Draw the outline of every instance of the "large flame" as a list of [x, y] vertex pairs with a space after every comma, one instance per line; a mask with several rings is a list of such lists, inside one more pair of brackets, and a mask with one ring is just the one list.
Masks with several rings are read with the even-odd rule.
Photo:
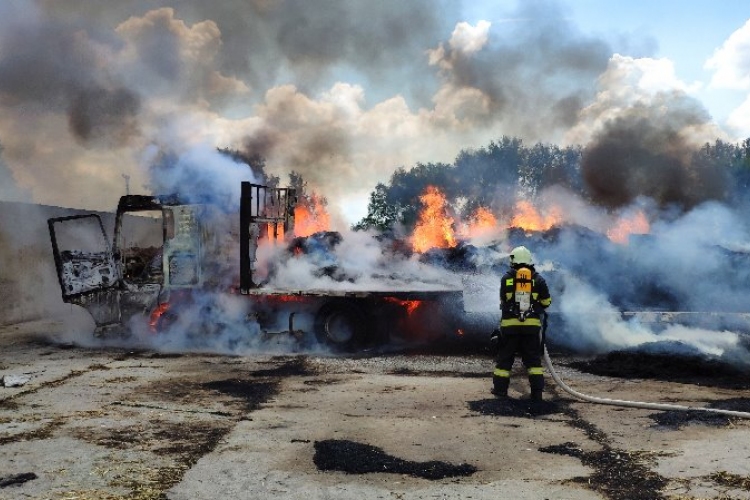
[[532, 203], [526, 200], [519, 200], [516, 204], [513, 216], [511, 222], [511, 227], [515, 227], [524, 229], [528, 231], [543, 231], [548, 230], [562, 222], [562, 211], [557, 207], [553, 207], [545, 213], [541, 213]]
[[[486, 207], [480, 207], [463, 222], [454, 220], [448, 213], [448, 203], [444, 194], [435, 186], [428, 186], [420, 198], [424, 206], [421, 212], [412, 237], [412, 244], [414, 251], [422, 253], [433, 248], [452, 248], [458, 245], [454, 228], [459, 227], [459, 237], [470, 239], [491, 235], [499, 230], [512, 228], [520, 228], [526, 231], [546, 231], [565, 222], [563, 209], [554, 205], [545, 209], [540, 209], [529, 200], [520, 200], [515, 204], [512, 217], [507, 225], [498, 223], [497, 217]], [[618, 218], [613, 226], [606, 230], [606, 236], [616, 243], [627, 244], [630, 234], [647, 234], [650, 230], [649, 222], [642, 210], [632, 214]]]
[[420, 196], [420, 200], [424, 205], [412, 237], [412, 244], [415, 252], [424, 252], [432, 248], [450, 248], [456, 246], [456, 240], [453, 226], [455, 221], [448, 215], [446, 198], [440, 190], [433, 186], [428, 186], [423, 195]]
[[294, 226], [294, 232], [296, 236], [301, 237], [309, 236], [317, 232], [330, 230], [330, 215], [327, 210], [325, 198], [322, 197], [313, 192], [304, 203], [301, 203], [296, 206], [294, 212], [295, 221]]
[[606, 233], [609, 239], [616, 243], [627, 244], [630, 234], [646, 234], [650, 232], [650, 224], [644, 212], [640, 210], [629, 216], [620, 217], [613, 227], [608, 229]]
[[475, 238], [483, 236], [493, 232], [497, 229], [497, 219], [493, 213], [488, 209], [484, 207], [479, 207], [473, 214], [469, 216], [466, 228], [466, 236], [470, 238]]

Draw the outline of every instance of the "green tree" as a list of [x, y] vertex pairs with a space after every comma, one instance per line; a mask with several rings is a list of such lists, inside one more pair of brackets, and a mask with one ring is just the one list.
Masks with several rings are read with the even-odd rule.
[[360, 221], [353, 226], [353, 230], [360, 230], [375, 229], [382, 232], [392, 230], [395, 224], [399, 221], [401, 209], [400, 205], [394, 204], [388, 202], [388, 188], [383, 183], [378, 183], [375, 189], [370, 195], [368, 206], [368, 214]]

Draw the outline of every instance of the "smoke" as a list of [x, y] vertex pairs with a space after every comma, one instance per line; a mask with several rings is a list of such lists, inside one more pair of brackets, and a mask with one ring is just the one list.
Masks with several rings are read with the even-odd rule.
[[[125, 190], [123, 178], [132, 179], [133, 192], [176, 193], [191, 203], [209, 203], [236, 214], [241, 180], [256, 181], [251, 169], [215, 152], [221, 146], [265, 157], [268, 172], [282, 177], [293, 170], [337, 207], [339, 199], [365, 198], [372, 188], [403, 165], [450, 161], [462, 149], [481, 146], [500, 135], [518, 136], [527, 141], [566, 141], [584, 145], [582, 172], [590, 200], [581, 200], [558, 188], [543, 195], [564, 206], [569, 226], [528, 242], [550, 271], [557, 305], [571, 327], [560, 335], [572, 346], [609, 349], [662, 339], [679, 339], [712, 354], [733, 348], [732, 338], [717, 332], [713, 347], [695, 340], [712, 338], [704, 330], [660, 329], [617, 319], [613, 312], [647, 307], [671, 310], [743, 312], [742, 297], [747, 297], [747, 226], [734, 210], [720, 203], [728, 186], [721, 171], [696, 159], [696, 144], [722, 136], [704, 108], [690, 96], [695, 88], [680, 81], [669, 61], [615, 54], [607, 41], [581, 32], [571, 23], [565, 5], [553, 1], [521, 2], [501, 21], [463, 22], [459, 1], [238, 0], [218, 2], [154, 0], [96, 3], [85, 0], [41, 0], [0, 4], [0, 140], [5, 148], [0, 166], [0, 197], [30, 198], [41, 203], [111, 210]], [[373, 234], [344, 232], [339, 245], [295, 257], [282, 246], [261, 246], [257, 266], [269, 286], [277, 288], [387, 290], [404, 288], [429, 290], [461, 286], [463, 275], [397, 251]], [[616, 218], [631, 211], [646, 210], [652, 223], [652, 234], [624, 245], [611, 242], [603, 234]], [[228, 321], [228, 337], [218, 341], [227, 349], [243, 333], [236, 300], [207, 298], [200, 308], [213, 322]], [[475, 254], [493, 289], [497, 262], [520, 237], [514, 234], [497, 234], [498, 241]], [[585, 324], [577, 311], [602, 311], [607, 319]], [[236, 226], [216, 220], [214, 226], [230, 234]], [[232, 242], [221, 243], [229, 254], [236, 255]]]
[[[613, 216], [599, 207], [582, 205], [571, 196], [572, 203], [565, 223], [558, 228], [544, 233], [511, 233], [501, 247], [506, 249], [523, 243], [534, 251], [538, 270], [546, 277], [553, 294], [549, 338], [558, 344], [577, 351], [602, 352], [636, 347], [659, 346], [666, 352], [691, 352], [719, 358], [731, 363], [750, 367], [750, 351], [746, 337], [750, 329], [750, 317], [744, 299], [750, 291], [750, 228], [738, 210], [719, 202], [704, 202], [683, 213], [657, 210], [655, 202], [640, 201], [623, 210], [644, 210], [651, 215], [651, 228], [648, 234], [632, 235], [627, 242], [615, 243], [601, 231], [613, 223]], [[554, 198], [567, 208], [558, 191]]]
[[21, 188], [15, 178], [13, 173], [3, 158], [3, 149], [0, 143], [0, 200], [13, 201], [29, 200], [30, 194], [26, 189]]
[[417, 254], [393, 252], [389, 245], [393, 242], [379, 240], [370, 232], [343, 232], [339, 243], [322, 243], [313, 247], [302, 255], [289, 252], [286, 247], [269, 243], [260, 246], [258, 253], [258, 268], [266, 285], [273, 290], [393, 291], [416, 291], [455, 290], [461, 288], [461, 276], [446, 269], [421, 262]]
[[4, 7], [5, 14], [0, 41], [3, 56], [0, 60], [0, 103], [10, 108], [34, 108], [47, 113], [53, 112], [68, 113], [71, 132], [75, 138], [85, 143], [91, 140], [110, 138], [117, 143], [132, 134], [139, 105], [138, 97], [127, 89], [118, 87], [107, 70], [107, 51], [90, 38], [86, 32], [68, 24], [45, 16], [31, 3], [24, 6], [18, 4]]
[[205, 204], [218, 207], [229, 213], [238, 213], [240, 204], [241, 182], [246, 181], [258, 184], [262, 183], [262, 179], [256, 179], [251, 168], [246, 164], [236, 161], [228, 156], [220, 153], [214, 148], [206, 144], [198, 144], [179, 152], [166, 151], [153, 148], [150, 161], [151, 167], [152, 189], [155, 193], [179, 195], [185, 203], [198, 204]]
[[84, 144], [90, 144], [104, 141], [106, 146], [115, 146], [126, 143], [130, 138], [138, 134], [138, 126], [137, 117], [140, 105], [139, 98], [125, 88], [111, 90], [99, 88], [88, 91], [81, 91], [72, 102], [69, 118], [70, 128], [76, 139], [80, 140]]
[[[157, 350], [161, 352], [205, 352], [234, 355], [243, 355], [253, 353], [289, 353], [303, 351], [313, 353], [327, 351], [315, 343], [304, 344], [288, 330], [284, 332], [284, 326], [271, 331], [263, 331], [257, 322], [248, 321], [248, 298], [236, 295], [203, 293], [195, 295], [189, 308], [181, 308], [180, 313], [175, 322], [158, 334], [152, 332], [142, 317], [133, 317], [128, 326], [132, 335], [127, 340], [125, 345]], [[288, 314], [279, 313], [279, 319], [285, 319]]]
[[[719, 357], [729, 353], [733, 359], [740, 348], [740, 334], [732, 331], [687, 326], [677, 323], [668, 323], [661, 325], [648, 322], [644, 323], [637, 317], [630, 319], [624, 319], [620, 311], [609, 302], [604, 294], [585, 281], [574, 276], [568, 276], [565, 282], [565, 291], [560, 298], [560, 311], [566, 323], [566, 329], [575, 333], [576, 338], [567, 339], [578, 351], [605, 352], [640, 347], [645, 345], [670, 344], [669, 350], [673, 352], [688, 351]], [[750, 352], [745, 351], [744, 364], [750, 364]]]
[[679, 93], [661, 94], [649, 107], [639, 103], [629, 108], [620, 116], [606, 123], [603, 128], [585, 148], [581, 165], [583, 177], [593, 202], [609, 208], [617, 208], [630, 204], [639, 197], [648, 197], [663, 207], [675, 205], [682, 209], [691, 208], [704, 201], [723, 199], [728, 185], [728, 173], [725, 165], [710, 165], [694, 158], [698, 148], [686, 135], [686, 131], [707, 124], [708, 117], [704, 109], [695, 101]]
[[[90, 208], [109, 209], [123, 190], [122, 174], [131, 177], [134, 190], [160, 185], [142, 154], [153, 144], [178, 154], [198, 143], [263, 155], [269, 173], [284, 178], [291, 170], [301, 174], [313, 189], [330, 198], [332, 210], [347, 210], [357, 198], [362, 209], [369, 191], [401, 165], [451, 160], [461, 148], [480, 146], [500, 134], [520, 136], [527, 140], [557, 140], [572, 128], [582, 137], [589, 133], [591, 116], [604, 117], [602, 95], [621, 95], [633, 82], [611, 77], [624, 69], [606, 41], [581, 32], [571, 21], [565, 5], [554, 1], [524, 2], [506, 11], [501, 22], [461, 21], [462, 1], [439, 1], [355, 3], [339, 0], [312, 3], [299, 0], [230, 1], [210, 6], [193, 1], [148, 0], [93, 6], [87, 1], [38, 1], [3, 6], [0, 39], [0, 101], [8, 121], [0, 120], [0, 138], [8, 149], [7, 164], [17, 177], [22, 171], [38, 202], [78, 206], [83, 197]], [[40, 132], [31, 136], [20, 134], [11, 122]], [[675, 77], [667, 84], [678, 89], [680, 83]], [[595, 94], [597, 81], [607, 88]], [[351, 221], [351, 213], [336, 218]]]
[[[508, 14], [520, 22], [495, 26], [483, 20], [473, 25], [460, 21], [461, 1], [352, 3], [340, 0], [314, 4], [296, 0], [229, 2], [210, 7], [198, 2], [147, 0], [103, 6], [77, 0], [65, 4], [43, 1], [5, 7], [0, 64], [0, 101], [6, 106], [36, 107], [37, 113], [23, 116], [33, 126], [44, 122], [47, 144], [21, 137], [0, 123], [0, 136], [10, 149], [11, 169], [26, 170], [38, 198], [65, 205], [75, 204], [79, 187], [61, 163], [109, 165], [88, 182], [101, 188], [89, 199], [94, 208], [109, 209], [106, 196], [121, 195], [123, 173], [132, 177], [135, 185], [148, 184], [140, 157], [149, 144], [159, 143], [176, 152], [198, 141], [265, 155], [270, 172], [280, 177], [293, 170], [302, 174], [314, 189], [335, 200], [355, 193], [365, 200], [368, 191], [400, 165], [451, 159], [461, 147], [479, 145], [501, 131], [533, 139], [552, 136], [570, 126], [591, 94], [590, 82], [606, 68], [609, 49], [602, 41], [581, 34], [568, 22], [564, 8], [552, 2], [526, 3]], [[65, 114], [67, 126], [62, 130], [53, 118]], [[56, 178], [55, 190], [46, 185], [49, 178]]]
[[[516, 21], [501, 25], [495, 36], [490, 37], [482, 31], [483, 44], [468, 43], [472, 38], [465, 22], [456, 26], [449, 44], [442, 44], [431, 52], [431, 63], [441, 68], [444, 81], [443, 92], [459, 99], [462, 95], [474, 101], [477, 97], [467, 93], [478, 92], [486, 104], [481, 113], [472, 113], [468, 118], [500, 122], [507, 133], [533, 140], [552, 137], [555, 131], [568, 128], [577, 122], [579, 113], [586, 102], [592, 99], [590, 83], [605, 70], [611, 50], [603, 40], [581, 34], [566, 18], [565, 8], [555, 2], [522, 2], [515, 12], [509, 13], [509, 18]], [[489, 22], [479, 27], [489, 29]]]

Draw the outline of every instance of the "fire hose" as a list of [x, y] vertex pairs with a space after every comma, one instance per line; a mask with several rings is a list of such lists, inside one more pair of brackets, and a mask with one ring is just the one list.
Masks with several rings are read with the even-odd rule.
[[654, 403], [614, 399], [591, 396], [584, 394], [573, 389], [566, 384], [560, 377], [554, 368], [549, 355], [546, 345], [546, 340], [547, 318], [545, 313], [542, 324], [542, 329], [540, 333], [543, 350], [543, 355], [545, 363], [550, 374], [559, 387], [569, 394], [581, 400], [592, 403], [653, 410], [662, 411], [698, 411], [707, 412], [742, 418], [750, 418], [750, 412], [746, 412], [712, 408], [687, 406], [674, 404]]

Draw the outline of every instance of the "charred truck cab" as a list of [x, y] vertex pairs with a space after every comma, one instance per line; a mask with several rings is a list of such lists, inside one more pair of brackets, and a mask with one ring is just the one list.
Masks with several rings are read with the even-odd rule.
[[49, 219], [48, 223], [57, 273], [64, 301], [87, 309], [95, 321], [97, 334], [124, 329], [132, 317], [148, 315], [169, 299], [170, 292], [201, 287], [203, 280], [203, 240], [198, 222], [204, 207], [200, 205], [182, 204], [176, 196], [160, 197], [128, 195], [120, 199], [115, 216], [113, 241], [109, 241], [101, 218], [97, 213]]
[[[177, 196], [151, 196], [129, 195], [121, 197], [115, 216], [113, 240], [109, 242], [101, 216], [93, 214], [48, 219], [53, 252], [63, 300], [87, 309], [95, 323], [97, 336], [113, 332], [127, 333], [141, 325], [154, 333], [168, 334], [183, 312], [194, 308], [197, 295], [244, 297], [243, 316], [248, 335], [290, 334], [322, 343], [339, 350], [352, 350], [398, 338], [409, 340], [429, 340], [460, 333], [463, 304], [463, 290], [416, 291], [323, 290], [295, 290], [270, 288], [259, 280], [255, 269], [256, 253], [260, 240], [268, 238], [285, 245], [294, 233], [294, 209], [298, 198], [291, 188], [277, 188], [242, 182], [239, 214], [227, 213], [210, 204], [187, 204]], [[210, 334], [218, 325], [189, 323], [179, 327], [195, 330], [191, 335]], [[212, 315], [214, 324], [222, 322]]]

